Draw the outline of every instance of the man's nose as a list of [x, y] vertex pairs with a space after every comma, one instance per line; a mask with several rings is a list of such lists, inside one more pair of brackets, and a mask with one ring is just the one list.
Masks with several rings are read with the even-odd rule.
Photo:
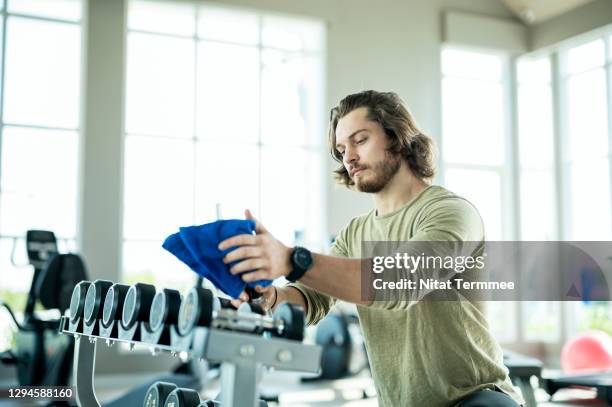
[[358, 157], [356, 150], [347, 148], [345, 151], [344, 160], [344, 161], [346, 164], [350, 164], [356, 161], [357, 161]]

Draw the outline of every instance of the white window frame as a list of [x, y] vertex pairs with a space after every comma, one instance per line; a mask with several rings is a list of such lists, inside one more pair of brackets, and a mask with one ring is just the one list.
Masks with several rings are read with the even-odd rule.
[[[14, 122], [8, 122], [4, 120], [4, 114], [6, 66], [7, 32], [7, 22], [9, 17], [14, 17], [31, 20], [79, 26], [81, 33], [81, 62], [83, 59], [83, 34], [84, 30], [83, 25], [83, 15], [77, 20], [65, 19], [54, 17], [41, 16], [33, 14], [8, 12], [8, 1], [4, 0], [0, 8], [0, 19], [2, 20], [1, 39], [0, 66], [0, 157], [2, 157], [4, 137], [4, 131], [5, 127], [28, 129], [59, 131], [68, 131], [76, 133], [78, 145], [82, 142], [82, 124], [80, 119], [76, 127], [48, 126]], [[60, 250], [73, 251], [78, 250], [80, 246], [78, 233], [79, 229], [80, 219], [79, 214], [75, 212], [75, 235], [71, 236], [56, 236]], [[13, 248], [20, 246], [23, 242], [23, 247], [25, 247], [25, 236], [20, 236], [8, 234], [2, 234], [0, 231], [0, 239], [9, 239], [13, 241]], [[82, 79], [79, 85], [79, 117], [81, 116], [82, 108], [80, 101], [83, 93]], [[80, 183], [77, 181], [77, 201], [80, 194]], [[83, 74], [83, 64], [81, 63], [79, 67], [82, 78]], [[82, 4], [83, 13], [86, 0], [79, 0]], [[2, 168], [0, 165], [0, 179], [2, 179]], [[76, 208], [80, 207], [79, 201]], [[77, 161], [81, 158], [77, 156]]]
[[[263, 53], [268, 50], [277, 51], [287, 54], [299, 54], [307, 57], [314, 56], [320, 60], [322, 70], [321, 95], [325, 95], [325, 42], [323, 37], [320, 50], [303, 49], [295, 51], [269, 46], [264, 46], [262, 41], [263, 23], [264, 18], [270, 16], [277, 16], [300, 19], [300, 16], [285, 15], [276, 13], [265, 13], [260, 10], [239, 7], [219, 5], [229, 11], [233, 10], [250, 13], [257, 16], [259, 37], [256, 45], [245, 45], [244, 43], [199, 37], [197, 29], [201, 9], [198, 2], [193, 2], [194, 9], [195, 29], [193, 35], [187, 35], [171, 34], [131, 28], [126, 24], [126, 41], [129, 41], [129, 34], [134, 33], [152, 35], [169, 38], [189, 39], [193, 42], [194, 62], [194, 105], [193, 130], [190, 138], [176, 138], [177, 141], [192, 142], [194, 165], [197, 160], [198, 143], [205, 142], [218, 142], [218, 140], [212, 140], [204, 138], [198, 138], [197, 116], [198, 98], [198, 47], [202, 42], [221, 44], [235, 45], [257, 49], [259, 57], [259, 74], [258, 91], [259, 99], [258, 112], [259, 118], [257, 132], [257, 141], [253, 143], [245, 143], [241, 142], [241, 146], [253, 147], [257, 149], [260, 164], [262, 153], [265, 147], [275, 147], [291, 149], [298, 149], [305, 152], [315, 152], [321, 158], [320, 162], [324, 165], [327, 152], [326, 143], [324, 139], [314, 145], [309, 144], [294, 146], [267, 143], [263, 142], [262, 122], [261, 118], [262, 94]], [[119, 281], [125, 281], [126, 273], [123, 260], [123, 247], [126, 242], [143, 243], [159, 242], [155, 239], [138, 238], [134, 239], [130, 238], [126, 239], [124, 235], [125, 207], [122, 193], [120, 205], [121, 218], [119, 258], [120, 262]], [[327, 233], [326, 215], [327, 209], [325, 204], [326, 192], [323, 177], [317, 190], [318, 202], [314, 207], [316, 213], [322, 213], [320, 232], [320, 251], [328, 250], [325, 240]], [[124, 160], [129, 159], [125, 155], [125, 145], [128, 137], [171, 138], [163, 135], [155, 134], [141, 134], [132, 132], [128, 133], [125, 123], [122, 129], [122, 139], [124, 155]], [[258, 165], [258, 205], [261, 212], [263, 206], [262, 197], [262, 165]], [[197, 186], [197, 177], [194, 177], [193, 183], [194, 199]], [[125, 177], [125, 162], [122, 171], [122, 177]], [[320, 135], [325, 135], [325, 129], [321, 129]], [[127, 72], [127, 56], [124, 68]], [[325, 101], [321, 99], [321, 106], [325, 105]], [[217, 215], [223, 215], [222, 208]], [[131, 1], [126, 0], [126, 6]], [[195, 220], [195, 205], [193, 216]]]
[[[502, 63], [502, 77], [500, 81], [494, 81], [503, 85], [504, 113], [503, 137], [504, 149], [504, 164], [499, 166], [476, 164], [453, 163], [446, 161], [443, 154], [444, 134], [440, 137], [440, 173], [439, 180], [443, 185], [445, 181], [445, 174], [448, 169], [481, 170], [494, 172], [500, 177], [502, 194], [501, 201], [502, 240], [513, 240], [517, 238], [520, 225], [517, 209], [515, 204], [518, 184], [512, 181], [512, 177], [517, 173], [514, 163], [516, 153], [515, 132], [515, 110], [513, 101], [515, 96], [513, 61], [511, 56], [501, 52], [477, 48], [452, 46], [448, 45], [442, 47], [442, 51], [447, 50], [454, 50], [472, 52], [492, 55], [500, 58]], [[441, 74], [442, 79], [446, 77], [463, 79], [464, 77]], [[442, 112], [441, 118], [445, 117]]]

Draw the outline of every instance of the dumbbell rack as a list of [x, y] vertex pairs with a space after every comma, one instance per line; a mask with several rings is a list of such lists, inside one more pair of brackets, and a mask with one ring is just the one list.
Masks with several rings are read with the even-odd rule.
[[149, 346], [153, 352], [168, 352], [174, 354], [186, 352], [189, 357], [207, 359], [221, 364], [221, 406], [236, 407], [256, 407], [258, 403], [257, 385], [258, 377], [264, 367], [270, 367], [282, 370], [318, 373], [321, 350], [320, 346], [306, 345], [297, 341], [242, 332], [236, 332], [214, 328], [196, 327], [190, 337], [178, 346], [170, 346], [98, 336], [70, 330], [69, 318], [63, 316], [60, 325], [60, 332], [75, 336], [74, 378], [77, 404], [82, 407], [99, 407], [100, 403], [95, 393], [94, 376], [96, 346], [99, 339], [109, 345], [115, 342], [122, 342], [130, 345], [141, 344]]

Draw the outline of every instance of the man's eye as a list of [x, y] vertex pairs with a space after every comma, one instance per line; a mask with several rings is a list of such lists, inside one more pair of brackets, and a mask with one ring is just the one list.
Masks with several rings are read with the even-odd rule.
[[356, 143], [357, 144], [362, 144], [368, 139], [366, 138], [362, 138], [364, 139], [357, 140]]

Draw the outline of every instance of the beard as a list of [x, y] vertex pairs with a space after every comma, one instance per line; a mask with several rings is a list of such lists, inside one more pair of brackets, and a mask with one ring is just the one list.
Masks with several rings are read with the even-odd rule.
[[368, 193], [377, 193], [382, 191], [399, 170], [401, 165], [401, 155], [388, 152], [385, 159], [371, 166], [367, 167], [371, 172], [368, 177], [358, 177], [354, 179], [355, 185], [358, 191]]

